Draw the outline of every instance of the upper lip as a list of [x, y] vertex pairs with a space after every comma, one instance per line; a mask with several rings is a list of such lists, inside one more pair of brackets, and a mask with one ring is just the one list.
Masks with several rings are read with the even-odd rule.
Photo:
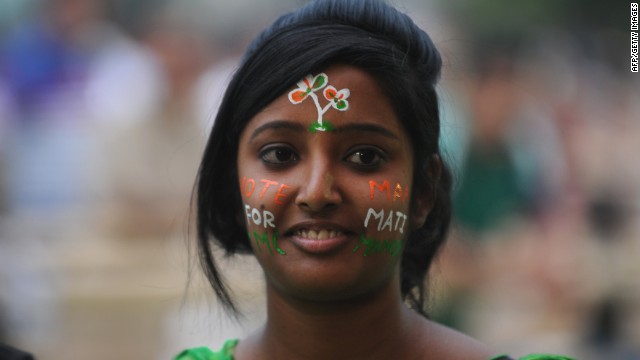
[[334, 222], [326, 221], [303, 221], [296, 224], [288, 228], [284, 235], [289, 236], [294, 235], [297, 231], [304, 230], [308, 231], [312, 230], [316, 231], [325, 230], [340, 232], [344, 234], [349, 234], [354, 233], [347, 228]]

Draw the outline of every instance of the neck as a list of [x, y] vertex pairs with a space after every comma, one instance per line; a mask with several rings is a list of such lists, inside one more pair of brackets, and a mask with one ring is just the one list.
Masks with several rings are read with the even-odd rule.
[[268, 318], [261, 340], [264, 349], [275, 358], [314, 360], [312, 359], [382, 359], [397, 358], [400, 350], [404, 348], [409, 336], [411, 326], [416, 324], [416, 315], [404, 305], [401, 298], [397, 281], [392, 281], [383, 288], [355, 300], [328, 302], [317, 302], [302, 300], [283, 295], [270, 286], [267, 295]]

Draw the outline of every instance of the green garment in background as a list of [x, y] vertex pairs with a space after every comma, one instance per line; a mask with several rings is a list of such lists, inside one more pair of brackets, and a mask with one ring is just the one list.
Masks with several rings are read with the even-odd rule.
[[453, 202], [453, 211], [456, 222], [467, 229], [479, 233], [490, 230], [500, 225], [502, 221], [513, 215], [527, 206], [527, 199], [521, 186], [518, 172], [506, 147], [498, 144], [484, 147], [472, 144], [460, 172], [461, 177], [458, 186], [454, 187]]

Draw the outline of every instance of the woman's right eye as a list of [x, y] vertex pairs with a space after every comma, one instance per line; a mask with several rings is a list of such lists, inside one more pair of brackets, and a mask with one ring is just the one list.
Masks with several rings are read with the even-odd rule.
[[280, 165], [287, 164], [298, 160], [298, 158], [294, 151], [291, 148], [283, 146], [273, 146], [275, 147], [270, 147], [264, 150], [260, 153], [260, 157], [263, 162], [271, 164]]

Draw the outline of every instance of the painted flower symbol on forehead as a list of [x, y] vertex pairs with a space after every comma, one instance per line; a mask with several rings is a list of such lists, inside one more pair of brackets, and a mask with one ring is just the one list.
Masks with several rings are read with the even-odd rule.
[[[288, 97], [291, 103], [298, 104], [304, 101], [307, 97], [311, 97], [316, 107], [318, 116], [316, 120], [309, 128], [310, 132], [325, 131], [330, 131], [334, 130], [334, 126], [330, 122], [323, 119], [323, 115], [332, 107], [340, 111], [346, 111], [349, 106], [347, 99], [350, 95], [349, 89], [345, 89], [337, 90], [334, 86], [328, 85], [328, 77], [325, 73], [321, 73], [315, 76], [309, 74], [297, 83], [297, 88], [288, 93]], [[323, 108], [320, 104], [319, 99], [315, 92], [325, 87], [323, 94], [325, 99], [329, 101]]]
[[298, 89], [293, 90], [289, 94], [289, 100], [294, 104], [300, 103], [306, 99], [309, 95], [318, 90], [326, 86], [328, 78], [326, 74], [322, 73], [315, 76], [310, 74], [306, 76], [301, 80], [297, 83]]
[[344, 111], [348, 109], [348, 102], [346, 99], [349, 97], [350, 93], [349, 89], [343, 89], [338, 91], [335, 87], [331, 86], [327, 86], [323, 93], [327, 100], [331, 101], [331, 105], [337, 110]]

